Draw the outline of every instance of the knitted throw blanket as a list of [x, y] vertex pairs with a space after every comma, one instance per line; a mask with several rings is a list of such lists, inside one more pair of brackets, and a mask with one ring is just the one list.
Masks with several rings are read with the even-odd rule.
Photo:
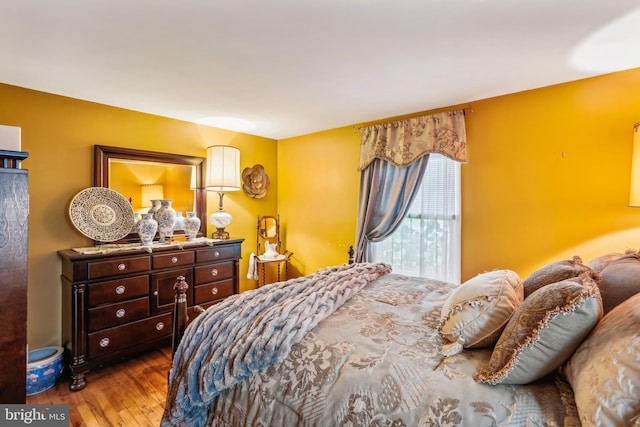
[[310, 275], [261, 287], [256, 290], [235, 295], [210, 308], [195, 319], [188, 327], [175, 355], [170, 373], [166, 405], [162, 425], [202, 426], [206, 422], [209, 406], [219, 393], [248, 377], [254, 372], [281, 362], [288, 354], [292, 346], [299, 342], [305, 334], [336, 310], [370, 282], [390, 272], [391, 266], [381, 263], [357, 263], [325, 268]]

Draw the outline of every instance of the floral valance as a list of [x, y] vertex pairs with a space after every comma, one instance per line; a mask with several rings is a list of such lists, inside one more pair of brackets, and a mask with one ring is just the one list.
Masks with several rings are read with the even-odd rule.
[[361, 128], [361, 137], [360, 156], [358, 170], [363, 170], [376, 158], [384, 159], [397, 166], [404, 167], [426, 154], [433, 153], [441, 154], [460, 162], [466, 162], [466, 135], [464, 117], [464, 110], [459, 109], [397, 121], [372, 125]]

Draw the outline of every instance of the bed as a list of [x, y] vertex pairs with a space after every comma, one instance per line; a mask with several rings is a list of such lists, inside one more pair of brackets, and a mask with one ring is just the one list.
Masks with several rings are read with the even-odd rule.
[[174, 354], [162, 426], [564, 426], [601, 425], [640, 426], [640, 283], [640, 266], [640, 256], [629, 252], [602, 256], [585, 265], [578, 257], [544, 266], [523, 280], [512, 270], [485, 271], [461, 285], [395, 274], [387, 264], [357, 263], [325, 268], [307, 276], [269, 285], [227, 299], [202, 313], [187, 328]]

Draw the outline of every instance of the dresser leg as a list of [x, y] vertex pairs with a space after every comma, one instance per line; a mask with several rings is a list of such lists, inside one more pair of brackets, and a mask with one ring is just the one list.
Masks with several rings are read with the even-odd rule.
[[70, 391], [78, 391], [84, 389], [87, 383], [85, 377], [85, 373], [81, 373], [81, 374], [72, 375], [71, 383], [69, 387]]

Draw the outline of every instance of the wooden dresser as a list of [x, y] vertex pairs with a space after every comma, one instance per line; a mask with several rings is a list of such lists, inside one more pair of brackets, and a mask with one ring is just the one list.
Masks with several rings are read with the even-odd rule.
[[0, 358], [0, 404], [24, 404], [26, 399], [27, 341], [27, 262], [28, 252], [27, 248], [29, 199], [28, 194], [28, 171], [19, 168], [20, 162], [29, 156], [26, 152], [0, 150], [0, 299], [2, 306], [0, 313], [0, 322], [2, 329], [0, 336], [0, 347], [2, 354]]
[[154, 247], [151, 253], [139, 248], [105, 254], [82, 254], [73, 250], [64, 250], [57, 252], [62, 259], [63, 311], [62, 341], [65, 348], [65, 362], [71, 374], [70, 390], [80, 390], [86, 386], [85, 374], [90, 370], [105, 363], [117, 360], [128, 355], [171, 343], [172, 337], [172, 320], [175, 297], [174, 286], [178, 277], [183, 276], [189, 286], [186, 294], [190, 320], [199, 314], [196, 307], [206, 308], [238, 292], [239, 282], [238, 267], [243, 239], [235, 239], [190, 245], [166, 247]]

